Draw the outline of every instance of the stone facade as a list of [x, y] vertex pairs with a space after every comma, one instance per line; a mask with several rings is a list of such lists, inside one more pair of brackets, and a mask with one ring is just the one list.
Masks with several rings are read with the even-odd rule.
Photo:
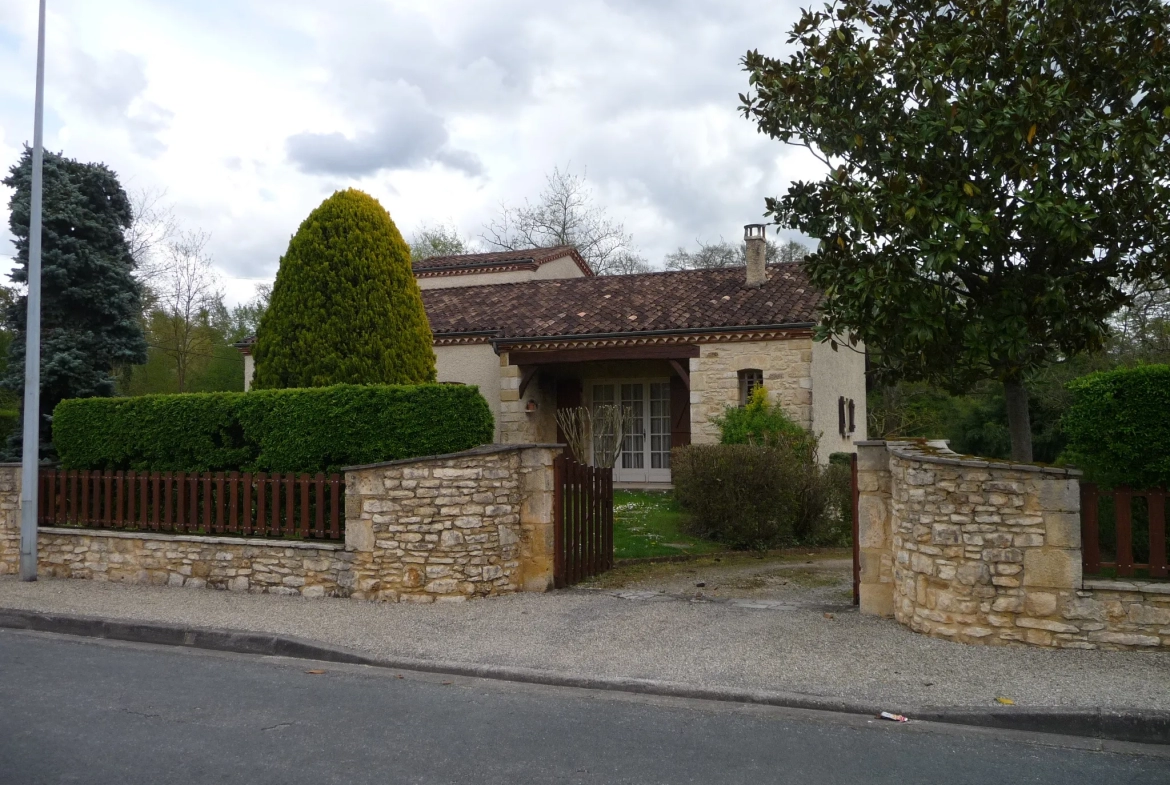
[[495, 446], [424, 461], [397, 462], [347, 470], [346, 547], [356, 552], [354, 596], [359, 598], [430, 602], [529, 590], [543, 591], [553, 587], [552, 464], [559, 445], [514, 448]]
[[739, 405], [739, 370], [760, 369], [772, 399], [780, 403], [789, 416], [806, 428], [812, 429], [812, 337], [783, 340], [700, 344], [700, 357], [690, 359], [691, 429], [692, 442], [698, 444], [719, 442], [719, 431], [712, 418], [722, 415], [726, 407]]
[[[355, 468], [346, 471], [346, 544], [42, 527], [38, 534], [39, 570], [43, 576], [321, 597], [335, 596], [394, 601], [430, 602], [520, 591], [545, 591], [553, 584], [553, 458], [562, 448], [557, 445], [494, 445], [456, 454]], [[19, 572], [20, 465], [0, 465], [0, 575]]]
[[1081, 580], [1079, 471], [969, 459], [953, 454], [942, 442], [864, 442], [858, 445], [859, 542], [862, 558], [861, 611], [891, 616], [917, 632], [969, 643], [998, 644], [1017, 643], [1058, 648], [1127, 648], [1170, 647], [1170, 586]]

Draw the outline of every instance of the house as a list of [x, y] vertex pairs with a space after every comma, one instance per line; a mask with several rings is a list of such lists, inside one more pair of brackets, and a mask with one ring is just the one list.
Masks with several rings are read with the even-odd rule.
[[[615, 482], [649, 485], [670, 482], [670, 449], [675, 446], [718, 441], [718, 430], [711, 420], [729, 406], [742, 405], [756, 385], [762, 384], [796, 421], [818, 434], [821, 460], [834, 452], [852, 452], [854, 443], [865, 439], [865, 363], [862, 348], [814, 342], [812, 333], [821, 296], [810, 284], [801, 263], [765, 265], [763, 226], [751, 225], [747, 267], [597, 277], [571, 246], [423, 259], [413, 264], [433, 334], [439, 382], [478, 384], [495, 415], [498, 443], [559, 442], [555, 411], [560, 408], [619, 403], [634, 410], [634, 424], [615, 470]], [[251, 356], [246, 357], [246, 378], [251, 379]]]

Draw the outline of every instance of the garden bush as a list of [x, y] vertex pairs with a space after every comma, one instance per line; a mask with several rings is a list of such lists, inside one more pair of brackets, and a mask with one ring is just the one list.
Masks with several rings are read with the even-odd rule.
[[372, 196], [353, 189], [335, 192], [311, 213], [299, 227], [280, 262], [269, 305], [261, 319], [253, 348], [256, 389], [319, 387], [337, 384], [421, 384], [436, 379], [432, 337], [419, 288], [413, 276], [409, 249], [388, 213]]
[[1068, 386], [1073, 395], [1073, 403], [1063, 416], [1062, 427], [1069, 443], [1060, 460], [1068, 461], [1085, 470], [1087, 478], [1107, 486], [1127, 485], [1137, 488], [1170, 487], [1170, 365], [1149, 365], [1096, 373], [1071, 381]]
[[672, 456], [672, 473], [676, 496], [683, 508], [692, 515], [690, 526], [694, 534], [727, 543], [731, 548], [760, 550], [787, 545], [847, 545], [851, 533], [850, 478], [848, 466], [819, 467], [814, 452], [804, 448], [798, 439], [795, 444], [778, 443], [766, 446], [750, 444], [693, 445], [674, 449]]
[[764, 386], [755, 387], [747, 404], [742, 407], [728, 407], [723, 415], [715, 417], [712, 421], [720, 428], [722, 444], [751, 444], [762, 445], [783, 442], [808, 451], [815, 449], [815, 440], [810, 433], [789, 417], [778, 403], [771, 403], [768, 398], [768, 391]]
[[64, 469], [188, 471], [252, 470], [288, 472], [330, 472], [351, 465], [455, 452], [491, 441], [494, 425], [487, 403], [474, 386], [432, 384], [415, 386], [341, 385], [321, 388], [255, 391], [247, 393], [207, 393], [65, 400], [54, 410], [53, 422], [54, 441]]

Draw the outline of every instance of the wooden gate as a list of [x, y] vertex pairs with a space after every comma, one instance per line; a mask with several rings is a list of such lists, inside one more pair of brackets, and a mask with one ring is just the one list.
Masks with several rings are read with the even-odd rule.
[[556, 588], [564, 588], [610, 569], [613, 565], [613, 470], [580, 464], [567, 455], [560, 455], [554, 461], [554, 579]]

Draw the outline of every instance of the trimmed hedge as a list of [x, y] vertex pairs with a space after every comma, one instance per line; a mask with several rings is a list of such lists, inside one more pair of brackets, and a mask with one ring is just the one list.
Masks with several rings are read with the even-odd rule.
[[64, 468], [121, 470], [331, 472], [346, 466], [454, 452], [491, 442], [495, 425], [488, 405], [475, 386], [429, 384], [416, 386], [346, 385], [318, 388], [254, 391], [246, 393], [205, 393], [114, 398], [69, 399], [60, 403], [53, 413], [54, 442]]
[[1106, 486], [1128, 485], [1135, 488], [1170, 487], [1170, 365], [1150, 365], [1096, 373], [1071, 381], [1068, 386], [1074, 397], [1074, 402], [1062, 418], [1062, 427], [1069, 440], [1066, 451], [1061, 457], [1085, 470], [1087, 478]]

